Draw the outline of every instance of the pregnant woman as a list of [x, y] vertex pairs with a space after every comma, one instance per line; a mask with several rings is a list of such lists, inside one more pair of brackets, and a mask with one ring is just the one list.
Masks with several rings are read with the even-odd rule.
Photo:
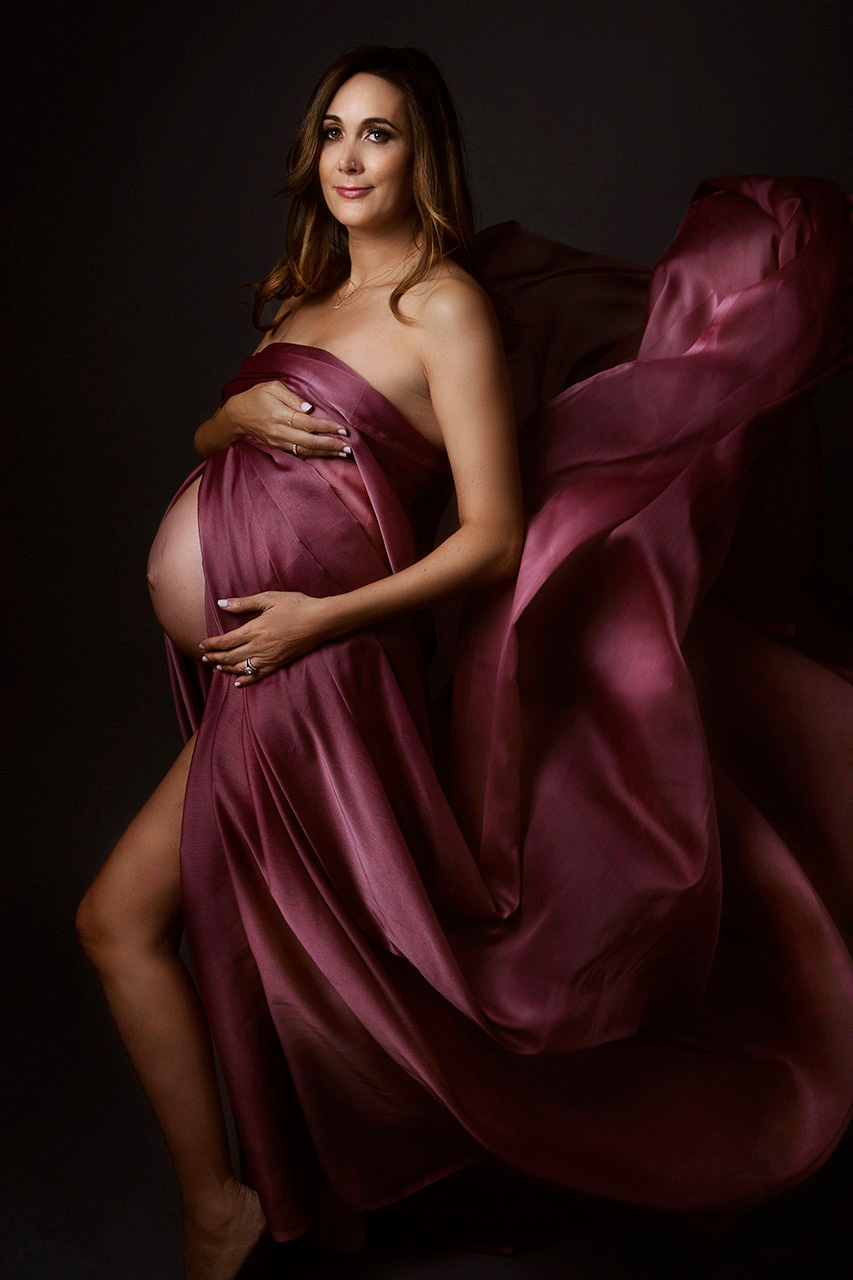
[[[508, 224], [475, 237], [452, 99], [431, 61], [418, 51], [369, 48], [342, 56], [318, 83], [288, 159], [291, 206], [284, 257], [258, 291], [255, 318], [265, 334], [195, 438], [202, 465], [176, 495], [152, 546], [148, 581], [167, 642], [186, 747], [100, 871], [78, 910], [79, 933], [168, 1143], [183, 1200], [186, 1280], [231, 1280], [265, 1230], [282, 1242], [309, 1231], [338, 1249], [359, 1246], [361, 1213], [489, 1157], [560, 1187], [659, 1208], [736, 1212], [806, 1176], [838, 1142], [853, 1100], [853, 967], [838, 928], [850, 922], [840, 762], [851, 735], [849, 689], [838, 662], [784, 642], [794, 596], [755, 600], [749, 621], [734, 605], [754, 566], [756, 491], [801, 468], [810, 428], [804, 394], [851, 359], [851, 328], [834, 303], [849, 282], [850, 207], [832, 183], [737, 179], [704, 185], [650, 284], [639, 269], [559, 247]], [[450, 723], [430, 697], [431, 606], [469, 594], [455, 649]], [[232, 1171], [209, 1037], [221, 1063], [244, 1155], [240, 1182]], [[434, 548], [438, 521], [455, 491], [459, 527]], [[797, 732], [780, 752], [779, 689]], [[792, 805], [784, 789], [807, 755], [811, 770]], [[185, 927], [196, 984], [177, 954]], [[484, 282], [508, 318], [505, 342]], [[526, 424], [520, 468], [515, 424]]]

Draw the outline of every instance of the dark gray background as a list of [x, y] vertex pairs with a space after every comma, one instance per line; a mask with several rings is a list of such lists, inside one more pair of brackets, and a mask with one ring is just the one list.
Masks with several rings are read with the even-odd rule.
[[[166, 1155], [73, 937], [74, 908], [89, 879], [179, 748], [160, 638], [143, 581], [146, 554], [163, 509], [194, 460], [190, 436], [256, 338], [236, 287], [265, 273], [279, 251], [285, 208], [273, 199], [289, 137], [317, 74], [343, 49], [359, 42], [415, 43], [434, 55], [454, 91], [466, 126], [482, 226], [508, 218], [583, 247], [651, 264], [669, 244], [695, 186], [706, 176], [742, 172], [818, 174], [853, 190], [850, 6], [844, 0], [615, 3], [269, 3], [64, 6], [55, 15], [33, 5], [7, 33], [17, 83], [7, 161], [13, 181], [8, 465], [11, 516], [5, 667], [14, 731], [6, 737], [12, 807], [4, 884], [9, 911], [7, 976], [18, 1019], [4, 1169], [21, 1236], [14, 1275], [119, 1280], [172, 1274], [177, 1221]], [[636, 1241], [626, 1263], [595, 1232], [560, 1252], [509, 1262], [400, 1252], [337, 1269], [341, 1275], [650, 1275]], [[846, 573], [840, 538], [849, 476], [851, 381], [847, 376], [820, 394], [830, 502], [826, 567], [840, 582]], [[786, 1275], [811, 1223], [831, 1229], [835, 1162], [822, 1181], [756, 1224], [749, 1263], [769, 1220], [777, 1234], [775, 1270], [724, 1273]]]

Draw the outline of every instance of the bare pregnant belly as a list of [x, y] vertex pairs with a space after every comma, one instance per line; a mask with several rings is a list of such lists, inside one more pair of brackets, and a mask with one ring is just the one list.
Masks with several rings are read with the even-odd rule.
[[181, 651], [196, 660], [200, 660], [199, 642], [207, 636], [204, 605], [205, 586], [198, 523], [198, 493], [201, 480], [199, 476], [182, 494], [163, 518], [153, 542], [149, 556], [147, 578], [155, 614], [164, 631]]

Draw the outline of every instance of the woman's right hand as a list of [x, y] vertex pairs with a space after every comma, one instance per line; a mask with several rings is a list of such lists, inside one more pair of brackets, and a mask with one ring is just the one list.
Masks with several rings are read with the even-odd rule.
[[231, 396], [215, 414], [197, 429], [193, 444], [200, 458], [205, 458], [247, 434], [266, 446], [291, 452], [300, 458], [351, 456], [351, 450], [346, 445], [347, 430], [339, 424], [323, 418], [309, 416], [312, 407], [278, 380], [259, 383], [243, 392]]

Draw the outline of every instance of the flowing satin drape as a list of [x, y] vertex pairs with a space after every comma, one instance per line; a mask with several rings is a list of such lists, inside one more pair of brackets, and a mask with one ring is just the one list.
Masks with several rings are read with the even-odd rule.
[[[508, 223], [480, 235], [481, 264], [506, 320], [519, 419], [529, 528], [518, 580], [470, 599], [456, 649], [449, 741], [427, 697], [428, 619], [402, 618], [325, 645], [245, 691], [169, 650], [184, 732], [200, 728], [185, 802], [182, 871], [188, 941], [253, 1179], [277, 1239], [300, 1234], [316, 1177], [325, 1176], [344, 1200], [366, 1208], [390, 1201], [485, 1153], [566, 1188], [658, 1207], [737, 1209], [792, 1184], [827, 1156], [848, 1120], [853, 1092], [853, 966], [839, 929], [849, 928], [853, 709], [838, 636], [809, 593], [812, 430], [807, 393], [853, 357], [851, 202], [829, 181], [753, 177], [704, 182], [650, 282], [639, 269], [553, 244]], [[224, 395], [276, 377], [349, 429], [355, 460], [302, 460], [241, 441], [204, 464], [199, 511], [210, 632], [237, 624], [214, 604], [218, 597], [284, 587], [319, 595], [346, 590], [408, 564], [428, 549], [451, 485], [445, 461], [384, 398], [338, 358], [317, 349], [276, 342], [245, 362]]]

